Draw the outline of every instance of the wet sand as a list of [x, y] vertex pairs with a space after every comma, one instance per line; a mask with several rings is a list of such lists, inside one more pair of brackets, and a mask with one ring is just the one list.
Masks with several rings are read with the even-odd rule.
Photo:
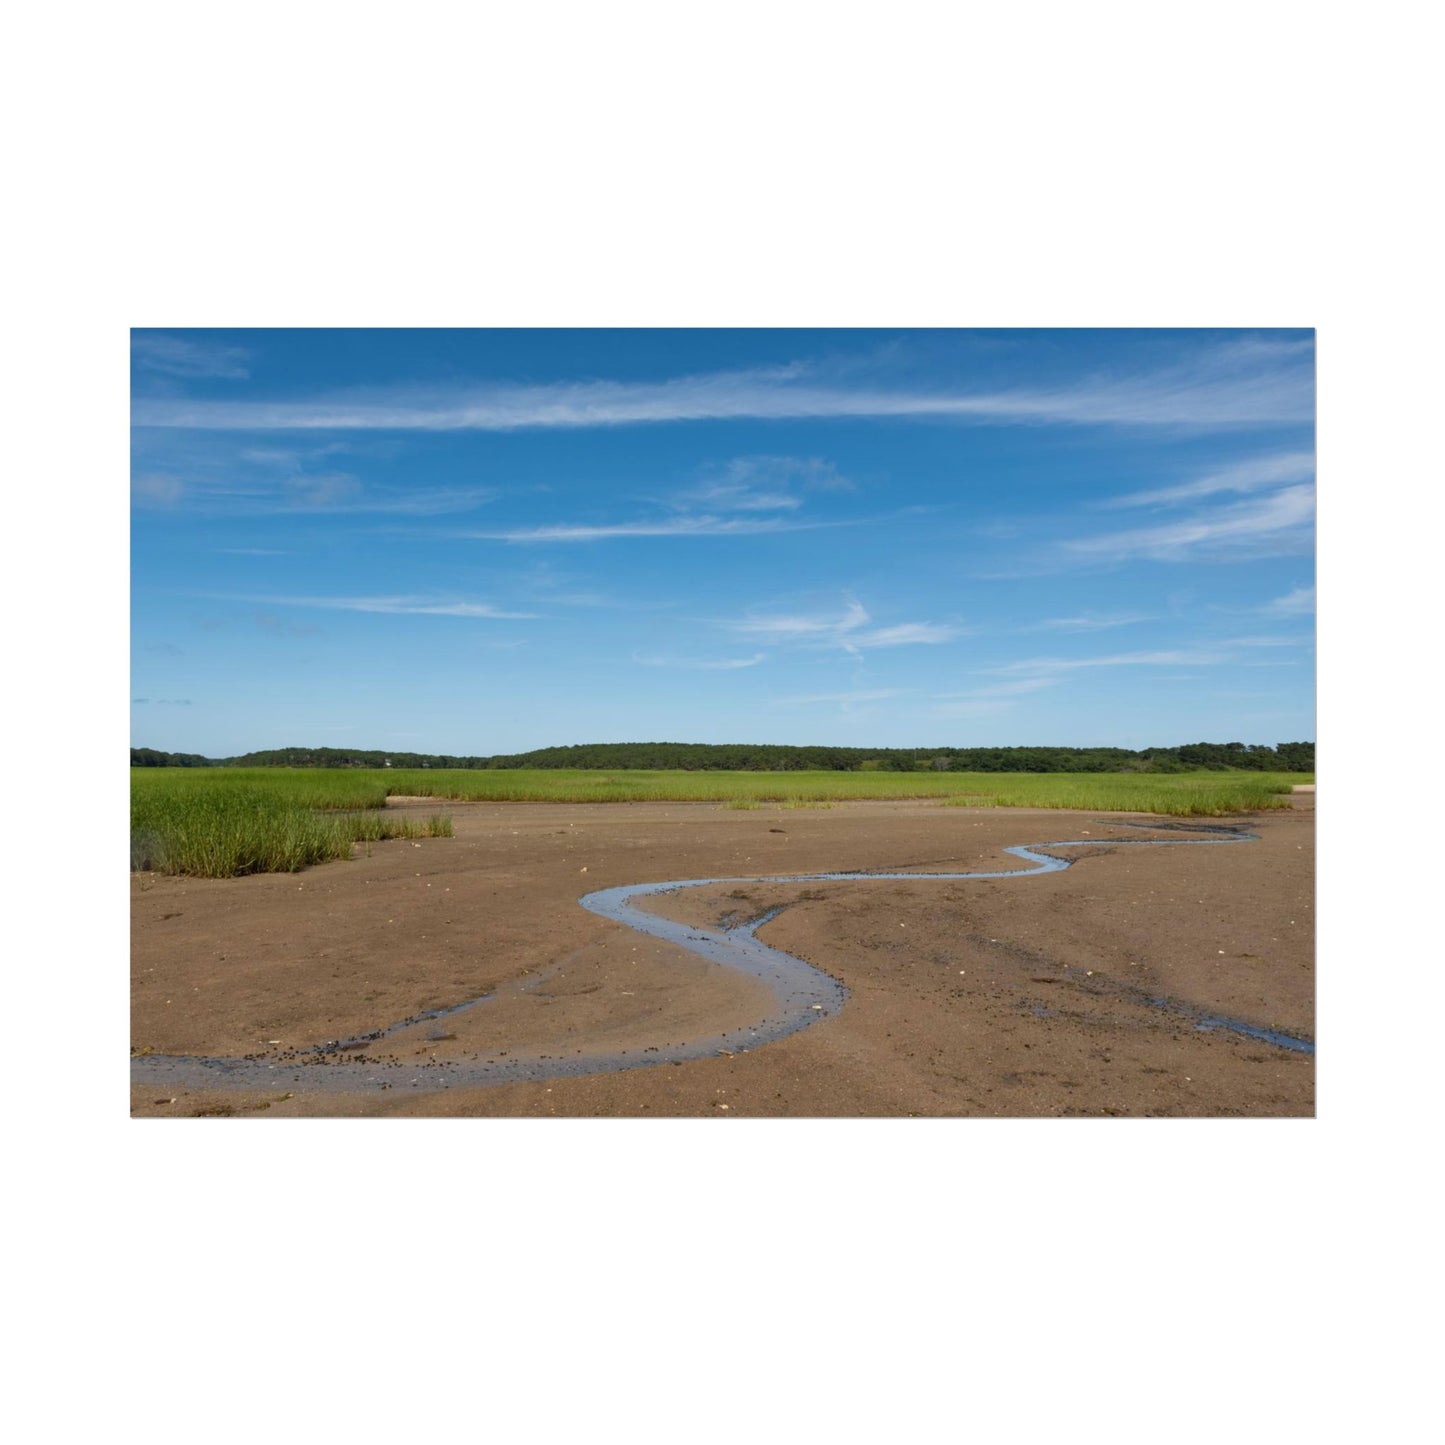
[[[132, 1087], [135, 1115], [886, 1116], [1226, 1115], [1307, 1116], [1314, 1112], [1314, 1058], [1197, 1024], [1209, 1014], [1312, 1038], [1314, 1003], [1314, 797], [1300, 794], [1290, 810], [1229, 821], [1259, 835], [1259, 842], [1221, 847], [1110, 848], [1110, 842], [1186, 835], [1119, 826], [1138, 815], [950, 807], [918, 802], [854, 803], [816, 810], [688, 804], [447, 804], [456, 837], [358, 846], [356, 858], [294, 874], [210, 880], [133, 878], [133, 1053], [307, 1059], [329, 1074], [324, 1092], [290, 1084], [275, 1090]], [[1012, 880], [723, 884], [645, 901], [670, 917], [714, 928], [787, 905], [757, 936], [835, 977], [850, 993], [842, 1012], [784, 1040], [718, 1057], [607, 1074], [463, 1088], [430, 1088], [439, 1065], [503, 1051], [580, 1057], [739, 1030], [768, 1010], [763, 984], [581, 909], [576, 899], [599, 888], [669, 878], [824, 871], [976, 871], [1019, 867], [1004, 847], [1098, 836], [1067, 872]], [[493, 996], [475, 1009], [414, 1024], [345, 1057], [309, 1051], [482, 995]], [[407, 1087], [348, 1092], [335, 1074], [362, 1058], [406, 1065]], [[439, 809], [430, 799], [401, 805], [424, 816]]]

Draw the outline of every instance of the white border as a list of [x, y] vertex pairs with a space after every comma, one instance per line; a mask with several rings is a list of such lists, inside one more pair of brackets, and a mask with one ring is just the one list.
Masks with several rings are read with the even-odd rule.
[[[1434, 885], [1400, 856], [1391, 800], [1415, 795], [1434, 764], [1421, 689], [1435, 656], [1412, 633], [1435, 562], [1421, 483], [1439, 463], [1425, 429], [1439, 310], [1425, 216], [1434, 79], [1414, 6], [1384, 4], [1367, 17], [1292, 4], [959, 6], [647, 5], [197, 7], [142, 2], [29, 14], [16, 24], [24, 137], [16, 178], [19, 315], [7, 368], [21, 439], [9, 597], [22, 780], [8, 844], [20, 1045], [12, 1095], [19, 1118], [26, 1378], [67, 1420], [133, 1420], [157, 1439], [195, 1428], [216, 1441], [316, 1425], [370, 1437], [451, 1426], [551, 1439], [606, 1427], [716, 1439], [745, 1428], [784, 1439], [907, 1437], [926, 1427], [1041, 1441], [1083, 1427], [1113, 1440], [1253, 1438], [1357, 1417], [1385, 1435], [1420, 1403], [1386, 1366], [1413, 1356], [1394, 1318], [1424, 1222], [1410, 1124], [1427, 1093], [1412, 1061], [1433, 1018], [1427, 958], [1406, 935], [1412, 901]], [[1318, 325], [1321, 399], [1321, 1120], [1311, 1123], [536, 1125], [439, 1124], [166, 1129], [127, 1121], [115, 1023], [123, 1016], [124, 821], [126, 327], [398, 324]]]

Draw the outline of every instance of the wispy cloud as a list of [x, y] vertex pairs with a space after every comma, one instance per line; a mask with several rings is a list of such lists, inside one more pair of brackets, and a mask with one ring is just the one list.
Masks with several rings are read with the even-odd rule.
[[850, 601], [841, 614], [808, 615], [786, 614], [757, 614], [726, 624], [733, 630], [745, 635], [761, 637], [779, 642], [813, 641], [823, 639], [832, 640], [864, 625], [870, 620], [867, 610], [858, 602]]
[[332, 478], [308, 479], [293, 489], [290, 496], [277, 500], [277, 511], [346, 512], [422, 516], [452, 514], [476, 510], [494, 501], [499, 494], [495, 489], [479, 487], [366, 488], [354, 478], [337, 478], [341, 485], [334, 485]]
[[927, 622], [899, 624], [887, 627], [873, 628], [849, 635], [844, 644], [863, 649], [869, 649], [921, 644], [936, 644], [949, 642], [963, 633], [961, 628]]
[[[243, 515], [274, 515], [362, 513], [427, 516], [474, 511], [494, 501], [500, 493], [493, 487], [402, 482], [377, 485], [336, 464], [337, 454], [357, 452], [361, 449], [346, 442], [302, 447], [238, 446], [228, 439], [208, 438], [198, 440], [154, 432], [136, 440], [137, 467], [131, 495], [136, 506]], [[366, 451], [388, 449], [382, 442]]]
[[275, 636], [296, 637], [306, 637], [322, 634], [322, 629], [312, 624], [301, 623], [288, 619], [279, 618], [273, 614], [258, 612], [255, 617], [256, 626], [264, 632]]
[[800, 519], [797, 515], [805, 499], [790, 488], [837, 490], [851, 486], [823, 459], [776, 456], [752, 456], [733, 459], [698, 484], [648, 498], [666, 514], [620, 521], [583, 521], [468, 532], [469, 538], [527, 544], [552, 543], [585, 543], [632, 538], [679, 538], [745, 536], [861, 525], [867, 518]]
[[1005, 682], [990, 684], [955, 692], [945, 692], [933, 694], [934, 700], [954, 700], [1007, 699], [1029, 694], [1053, 686], [1057, 679], [1047, 676], [1034, 676]]
[[207, 341], [195, 340], [168, 334], [135, 332], [131, 340], [131, 357], [133, 368], [179, 378], [245, 379], [250, 375], [246, 363], [252, 353], [243, 348]]
[[1265, 498], [1236, 503], [1161, 525], [1072, 540], [1062, 544], [1064, 552], [1082, 560], [1115, 562], [1137, 557], [1165, 561], [1183, 560], [1200, 554], [1225, 557], [1287, 554], [1311, 548], [1314, 510], [1314, 487], [1302, 484], [1285, 488]]
[[809, 614], [755, 614], [722, 624], [737, 634], [779, 644], [798, 644], [841, 648], [851, 654], [871, 649], [909, 645], [946, 643], [963, 634], [964, 628], [928, 622], [912, 622], [880, 627], [868, 625], [872, 620], [866, 608], [855, 600], [848, 602], [841, 613]]
[[734, 457], [699, 485], [674, 494], [667, 504], [684, 511], [739, 512], [794, 510], [804, 505], [796, 489], [811, 491], [851, 491], [857, 488], [823, 458], [768, 455]]
[[826, 704], [837, 704], [846, 707], [871, 702], [887, 700], [903, 695], [903, 691], [898, 689], [873, 689], [780, 697], [772, 700], [772, 706], [802, 706]]
[[1307, 635], [1258, 635], [1234, 637], [1221, 645], [1232, 648], [1289, 647], [1313, 646], [1313, 637]]
[[943, 718], [956, 718], [997, 715], [1008, 711], [1016, 706], [1020, 698], [1056, 685], [1060, 679], [1056, 676], [1032, 676], [960, 691], [933, 694], [933, 705], [929, 710], [931, 715]]
[[132, 500], [139, 505], [163, 507], [176, 505], [184, 495], [186, 490], [184, 481], [178, 477], [164, 472], [147, 472], [135, 476], [132, 481]]
[[686, 659], [664, 656], [646, 656], [634, 654], [632, 660], [641, 666], [680, 668], [694, 670], [735, 670], [753, 667], [764, 661], [768, 654], [760, 652], [750, 657], [742, 658], [709, 660], [697, 659]]
[[987, 391], [953, 388], [922, 391], [901, 386], [841, 384], [807, 365], [687, 376], [657, 383], [569, 382], [538, 386], [480, 386], [443, 393], [397, 390], [283, 401], [232, 401], [137, 398], [132, 415], [137, 426], [232, 430], [459, 430], [502, 431], [529, 428], [579, 428], [711, 420], [850, 417], [951, 419], [990, 423], [1046, 423], [1207, 428], [1308, 421], [1313, 417], [1313, 352], [1310, 343], [1241, 343], [1214, 347], [1181, 364], [1118, 376], [1090, 376], [1067, 385]]
[[1248, 638], [1221, 645], [1220, 650], [1184, 650], [1180, 649], [1119, 653], [1083, 658], [1047, 657], [1024, 659], [985, 670], [1004, 680], [966, 689], [933, 693], [930, 714], [944, 719], [999, 715], [1010, 710], [1024, 697], [1059, 685], [1073, 672], [1096, 668], [1216, 665], [1227, 661], [1227, 647], [1248, 643]]
[[1289, 593], [1266, 604], [1261, 610], [1266, 615], [1285, 617], [1312, 615], [1316, 608], [1316, 590], [1314, 585], [1296, 587]]
[[764, 490], [752, 485], [713, 482], [679, 493], [672, 499], [671, 504], [682, 509], [697, 507], [722, 512], [769, 512], [783, 510], [795, 510], [803, 505], [803, 499], [785, 492]]
[[1314, 481], [1315, 459], [1311, 451], [1292, 451], [1249, 459], [1211, 472], [1191, 482], [1169, 487], [1132, 493], [1106, 500], [1100, 505], [1113, 508], [1153, 505], [1171, 505], [1221, 493], [1248, 493], [1289, 483]]
[[342, 514], [382, 514], [406, 516], [433, 516], [477, 510], [495, 500], [499, 493], [489, 488], [373, 488], [347, 472], [301, 474], [275, 484], [220, 482], [202, 478], [190, 479], [171, 474], [151, 473], [138, 476], [132, 484], [132, 498], [139, 506], [173, 508], [183, 504], [204, 509], [219, 508], [231, 514], [249, 515]]
[[1084, 632], [1102, 630], [1154, 620], [1150, 614], [1138, 613], [1117, 613], [1113, 614], [1082, 614], [1075, 616], [1046, 619], [1023, 627], [1022, 631], [1055, 630], [1069, 632]]
[[685, 515], [668, 518], [605, 524], [562, 524], [488, 531], [470, 531], [459, 535], [478, 540], [493, 540], [524, 544], [534, 543], [581, 543], [627, 538], [726, 536], [743, 536], [822, 529], [857, 524], [851, 520], [809, 521], [705, 515]]
[[214, 600], [238, 601], [276, 607], [303, 607], [366, 613], [405, 615], [425, 615], [504, 620], [526, 620], [538, 618], [538, 614], [503, 610], [488, 603], [460, 599], [418, 596], [323, 597], [287, 596], [239, 596], [217, 597], [212, 593]]
[[989, 669], [992, 673], [1004, 675], [1017, 673], [1058, 674], [1087, 668], [1169, 665], [1199, 665], [1219, 663], [1225, 660], [1223, 652], [1216, 650], [1158, 650], [1080, 658], [1065, 658], [1051, 657], [1020, 660]]

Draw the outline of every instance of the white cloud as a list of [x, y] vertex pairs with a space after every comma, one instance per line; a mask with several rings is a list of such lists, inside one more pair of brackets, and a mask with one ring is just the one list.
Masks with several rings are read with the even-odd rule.
[[464, 600], [413, 596], [342, 597], [245, 596], [222, 599], [275, 606], [307, 607], [356, 612], [407, 615], [430, 615], [505, 620], [535, 619], [539, 614], [501, 610], [487, 603]]
[[1029, 673], [1054, 674], [1095, 667], [1213, 664], [1223, 661], [1223, 656], [1217, 651], [1162, 650], [1119, 654], [1087, 658], [1040, 658], [1021, 660], [988, 670], [997, 674]]
[[1301, 343], [1218, 346], [1187, 363], [1119, 377], [1095, 377], [1048, 389], [1015, 388], [989, 392], [948, 389], [923, 391], [812, 380], [806, 366], [687, 376], [656, 383], [570, 382], [539, 386], [479, 386], [439, 394], [400, 390], [289, 401], [232, 401], [137, 398], [132, 415], [139, 426], [235, 430], [510, 430], [524, 428], [577, 428], [702, 420], [849, 417], [941, 418], [993, 423], [1057, 423], [1211, 428], [1312, 420], [1314, 413], [1312, 347]]
[[639, 665], [661, 667], [674, 667], [693, 670], [734, 670], [752, 667], [765, 660], [767, 653], [758, 653], [748, 658], [708, 660], [679, 659], [665, 656], [655, 657], [634, 654], [633, 661]]
[[280, 478], [254, 477], [242, 481], [230, 476], [178, 475], [166, 472], [139, 473], [132, 481], [132, 501], [141, 507], [174, 507], [184, 501], [188, 510], [201, 512], [218, 510], [235, 515], [330, 514], [380, 514], [410, 516], [434, 516], [476, 510], [494, 501], [499, 494], [494, 489], [471, 487], [368, 488], [360, 479], [346, 472], [297, 473]]
[[367, 490], [359, 483], [347, 485], [343, 473], [331, 477], [299, 479], [287, 498], [278, 504], [280, 510], [370, 513], [398, 515], [431, 516], [475, 510], [495, 500], [499, 493], [491, 488], [430, 488]]
[[895, 624], [884, 627], [867, 627], [872, 617], [858, 601], [850, 601], [841, 613], [802, 615], [791, 614], [769, 615], [756, 614], [724, 624], [739, 634], [782, 644], [836, 646], [850, 652], [906, 645], [944, 643], [962, 634], [962, 628], [925, 622]]
[[1256, 635], [1231, 638], [1221, 645], [1228, 647], [1244, 647], [1248, 648], [1267, 647], [1292, 647], [1313, 645], [1313, 639], [1307, 635]]
[[[956, 692], [942, 692], [931, 695], [936, 705], [931, 712], [938, 717], [966, 717], [996, 715], [1009, 709], [1022, 697], [1057, 686], [1072, 672], [1095, 668], [1138, 667], [1207, 666], [1229, 662], [1228, 648], [1262, 646], [1290, 640], [1262, 638], [1239, 638], [1214, 645], [1210, 650], [1172, 649], [1113, 654], [1081, 658], [1042, 657], [1018, 661], [985, 670], [1006, 680]], [[1166, 680], [1187, 681], [1192, 677], [1164, 675]]]
[[888, 699], [903, 695], [900, 689], [875, 689], [783, 697], [772, 700], [775, 706], [800, 706], [824, 704], [838, 704], [847, 706]]
[[855, 490], [852, 483], [840, 475], [831, 463], [821, 458], [772, 455], [752, 455], [733, 458], [696, 487], [675, 494], [668, 504], [681, 510], [736, 511], [762, 511], [795, 510], [804, 504], [792, 489], [832, 491]]
[[182, 478], [166, 473], [145, 473], [132, 478], [132, 500], [140, 505], [171, 506], [179, 502], [186, 492], [186, 487]]
[[1055, 685], [1057, 678], [1045, 676], [1036, 676], [1003, 683], [990, 684], [957, 692], [938, 693], [933, 695], [936, 700], [948, 700], [959, 699], [970, 700], [993, 699], [1006, 699], [1028, 694]]
[[1071, 617], [1053, 618], [1029, 625], [1021, 630], [1031, 631], [1042, 630], [1055, 630], [1073, 632], [1101, 630], [1153, 620], [1152, 615], [1135, 613], [1114, 614], [1083, 614]]
[[289, 510], [308, 511], [332, 511], [355, 507], [362, 497], [361, 483], [355, 476], [344, 472], [302, 473], [287, 479], [282, 506]]
[[947, 642], [960, 635], [962, 628], [924, 622], [899, 624], [889, 627], [876, 628], [853, 634], [847, 639], [852, 645], [861, 648], [878, 648], [918, 644], [935, 644]]
[[733, 630], [744, 635], [760, 637], [780, 643], [823, 640], [834, 641], [870, 621], [869, 614], [861, 604], [851, 600], [841, 614], [805, 615], [754, 615], [726, 624]]
[[683, 509], [699, 506], [720, 511], [762, 511], [795, 510], [803, 505], [801, 498], [782, 492], [766, 491], [739, 483], [714, 482], [677, 494], [669, 504]]
[[1311, 615], [1315, 612], [1316, 602], [1316, 590], [1314, 585], [1297, 587], [1289, 593], [1266, 604], [1261, 611], [1269, 615], [1286, 617]]
[[476, 539], [524, 543], [584, 543], [617, 539], [740, 536], [859, 525], [865, 519], [837, 518], [824, 521], [804, 521], [794, 517], [805, 502], [787, 488], [794, 485], [829, 488], [848, 485], [827, 462], [814, 458], [759, 456], [732, 459], [714, 475], [691, 487], [649, 499], [672, 514], [617, 522], [580, 522], [518, 527], [466, 534]]
[[549, 543], [578, 543], [627, 538], [722, 536], [741, 536], [817, 529], [848, 525], [848, 521], [812, 522], [790, 521], [774, 518], [757, 519], [706, 515], [686, 515], [654, 520], [643, 520], [612, 524], [566, 524], [464, 533], [460, 535], [479, 540], [493, 540], [524, 544]]
[[131, 355], [133, 368], [183, 378], [246, 379], [250, 374], [245, 364], [251, 353], [243, 348], [171, 335], [138, 332], [132, 334]]
[[1314, 481], [1315, 457], [1311, 451], [1295, 451], [1254, 458], [1220, 469], [1189, 483], [1158, 489], [1133, 493], [1110, 499], [1101, 505], [1112, 508], [1179, 503], [1221, 493], [1247, 493], [1283, 484]]
[[1170, 561], [1204, 553], [1257, 556], [1307, 550], [1311, 544], [1315, 494], [1312, 485], [1292, 485], [1265, 498], [1228, 505], [1167, 524], [1069, 541], [1062, 545], [1071, 555], [1097, 561], [1120, 561], [1133, 557]]
[[[337, 453], [358, 454], [362, 449], [348, 442], [294, 447], [238, 445], [232, 438], [192, 438], [162, 433], [137, 434], [133, 499], [137, 505], [170, 506], [183, 500], [188, 511], [252, 515], [324, 513], [362, 513], [427, 516], [476, 510], [500, 496], [496, 488], [466, 485], [436, 486], [405, 481], [378, 486], [334, 463]], [[365, 449], [367, 456], [391, 452], [391, 444], [375, 439]]]

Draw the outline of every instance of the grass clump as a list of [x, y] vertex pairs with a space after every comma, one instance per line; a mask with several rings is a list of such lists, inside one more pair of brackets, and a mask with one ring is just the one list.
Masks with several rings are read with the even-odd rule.
[[230, 787], [211, 790], [188, 789], [172, 793], [154, 789], [139, 789], [132, 799], [132, 867], [140, 870], [208, 877], [225, 877], [256, 872], [295, 871], [310, 864], [349, 855], [349, 843], [344, 843], [335, 822], [259, 788]]
[[[353, 843], [391, 839], [453, 836], [451, 819], [438, 814], [425, 821], [389, 817], [380, 811], [386, 796], [371, 786], [351, 790], [322, 787], [298, 788], [251, 777], [229, 778], [212, 776], [204, 778], [133, 779], [131, 821], [131, 870], [216, 878], [263, 872], [294, 872], [317, 863], [350, 857]], [[337, 803], [361, 804], [356, 811], [332, 811]]]

